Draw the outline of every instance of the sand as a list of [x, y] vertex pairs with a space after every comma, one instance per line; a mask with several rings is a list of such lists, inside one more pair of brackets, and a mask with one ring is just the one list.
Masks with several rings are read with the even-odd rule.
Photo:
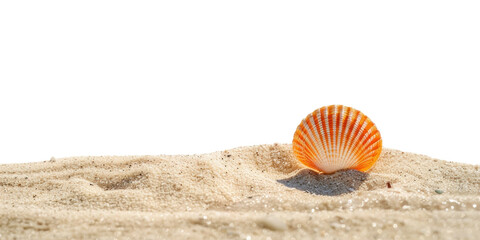
[[288, 144], [276, 144], [246, 147], [200, 155], [118, 156], [76, 157], [57, 159], [36, 163], [0, 165], [0, 239], [478, 239], [480, 232], [480, 166], [449, 162], [391, 149], [384, 149], [378, 162], [370, 172], [363, 173], [352, 170], [338, 172], [330, 175], [320, 175], [304, 168], [297, 163]]

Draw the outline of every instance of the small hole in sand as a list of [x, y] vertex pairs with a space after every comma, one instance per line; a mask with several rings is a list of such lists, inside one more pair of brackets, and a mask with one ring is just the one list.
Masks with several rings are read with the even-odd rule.
[[109, 190], [130, 189], [135, 189], [140, 188], [140, 187], [146, 178], [145, 174], [141, 173], [137, 173], [128, 175], [120, 176], [113, 176], [110, 178], [104, 179], [100, 179], [96, 181], [97, 185], [105, 190]]

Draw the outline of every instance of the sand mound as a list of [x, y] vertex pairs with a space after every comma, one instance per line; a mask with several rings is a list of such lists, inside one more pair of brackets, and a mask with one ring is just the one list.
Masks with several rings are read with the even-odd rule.
[[85, 238], [188, 239], [218, 238], [223, 239], [319, 239], [374, 239], [378, 238], [441, 239], [476, 239], [480, 233], [480, 173], [478, 166], [441, 161], [426, 156], [385, 149], [375, 167], [368, 174], [352, 170], [338, 172], [330, 175], [319, 175], [300, 166], [293, 157], [290, 144], [274, 144], [240, 148], [207, 154], [183, 156], [121, 156], [79, 157], [56, 159], [41, 163], [0, 165], [0, 239], [51, 239], [56, 238], [81, 239]]

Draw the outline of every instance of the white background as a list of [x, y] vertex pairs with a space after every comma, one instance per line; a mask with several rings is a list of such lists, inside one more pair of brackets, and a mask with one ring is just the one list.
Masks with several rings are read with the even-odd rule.
[[479, 148], [480, 122], [479, 104], [480, 56], [480, 5], [477, 1], [281, 1], [69, 1], [1, 1], [0, 6], [0, 163], [46, 161], [52, 156], [107, 155], [180, 154], [207, 153], [241, 146], [291, 142], [296, 127], [307, 114], [324, 105], [341, 104], [358, 108], [374, 121], [382, 134], [384, 147], [424, 154], [443, 160], [480, 164]]

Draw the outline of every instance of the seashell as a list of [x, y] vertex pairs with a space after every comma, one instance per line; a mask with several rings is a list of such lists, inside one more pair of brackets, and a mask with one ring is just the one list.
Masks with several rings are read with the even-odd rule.
[[305, 118], [299, 125], [296, 130], [292, 144], [295, 158], [307, 167], [319, 172], [326, 173], [332, 173], [344, 169], [354, 169], [364, 172], [371, 168], [379, 157], [382, 149], [382, 140], [380, 134], [375, 125], [368, 117], [359, 111], [350, 107], [339, 105], [329, 105], [316, 110]]

